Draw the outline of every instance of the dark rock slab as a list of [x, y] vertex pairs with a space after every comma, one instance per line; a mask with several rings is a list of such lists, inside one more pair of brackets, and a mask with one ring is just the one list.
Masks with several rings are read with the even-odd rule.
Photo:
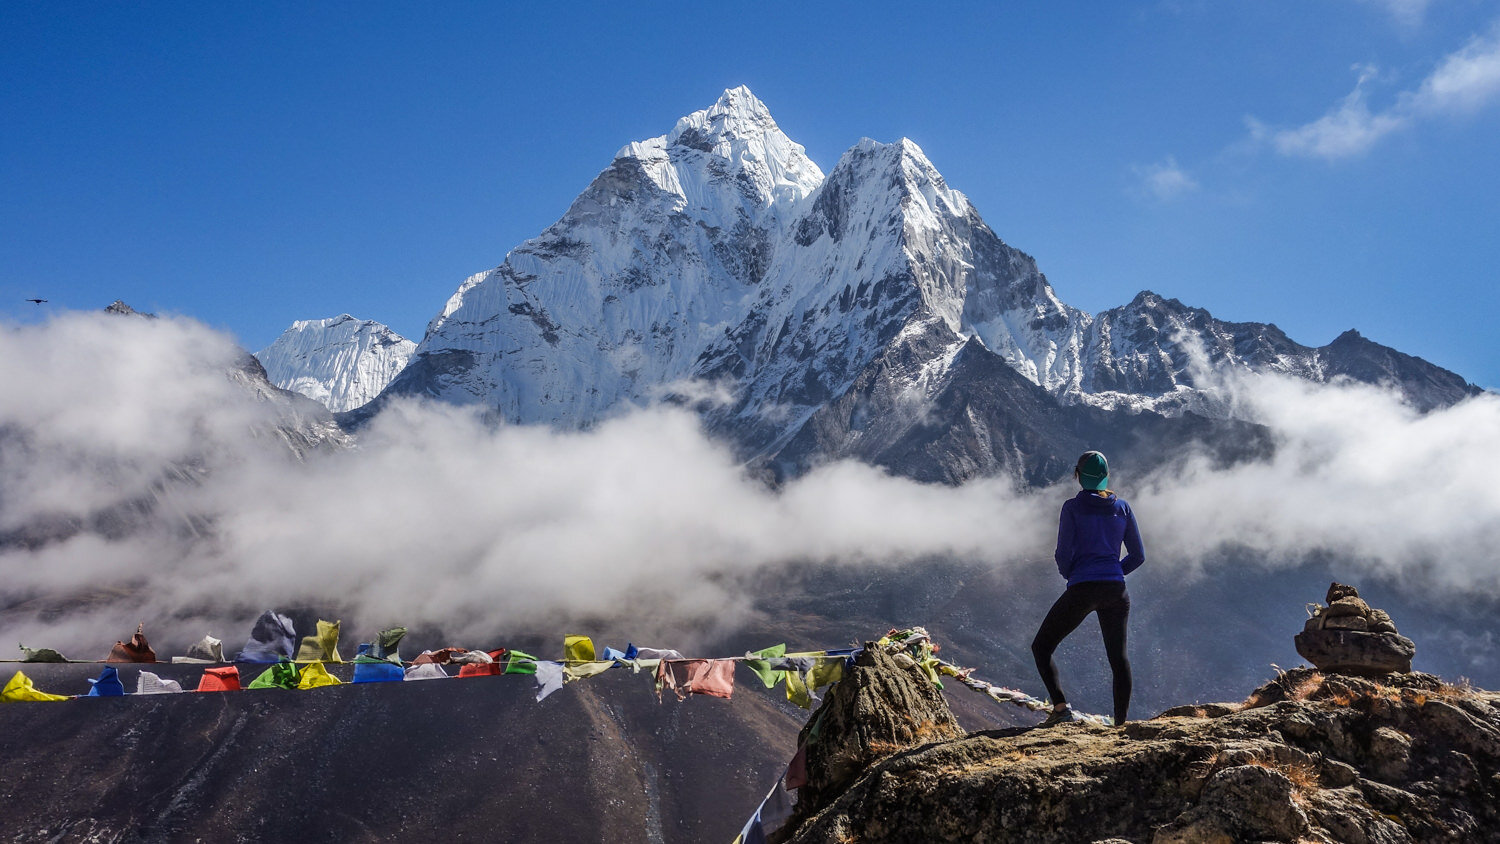
[[1332, 628], [1319, 630], [1305, 630], [1295, 636], [1296, 651], [1321, 671], [1366, 676], [1409, 672], [1416, 647], [1414, 641], [1395, 633], [1375, 633]]

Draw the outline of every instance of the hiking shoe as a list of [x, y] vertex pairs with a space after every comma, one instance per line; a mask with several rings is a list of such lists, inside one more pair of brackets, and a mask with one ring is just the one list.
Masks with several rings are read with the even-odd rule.
[[1080, 716], [1069, 707], [1065, 707], [1061, 710], [1055, 710], [1051, 712], [1040, 726], [1044, 728], [1056, 726], [1060, 724], [1079, 722], [1083, 720]]

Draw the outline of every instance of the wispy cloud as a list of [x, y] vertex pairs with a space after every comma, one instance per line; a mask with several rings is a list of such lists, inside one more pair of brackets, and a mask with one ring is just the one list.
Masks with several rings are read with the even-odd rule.
[[1248, 121], [1252, 141], [1267, 143], [1281, 155], [1336, 160], [1362, 155], [1387, 136], [1429, 119], [1477, 112], [1500, 99], [1500, 24], [1485, 35], [1473, 38], [1463, 48], [1443, 58], [1436, 68], [1415, 88], [1398, 93], [1386, 109], [1371, 109], [1367, 90], [1379, 79], [1375, 67], [1356, 64], [1356, 87], [1326, 114], [1302, 126], [1279, 130], [1251, 117]]
[[1145, 192], [1159, 201], [1170, 201], [1198, 189], [1199, 183], [1184, 169], [1179, 165], [1174, 156], [1168, 156], [1164, 161], [1148, 165], [1132, 167]]
[[1406, 29], [1414, 29], [1423, 23], [1427, 10], [1432, 4], [1432, 0], [1361, 0], [1366, 4], [1383, 8], [1397, 25]]

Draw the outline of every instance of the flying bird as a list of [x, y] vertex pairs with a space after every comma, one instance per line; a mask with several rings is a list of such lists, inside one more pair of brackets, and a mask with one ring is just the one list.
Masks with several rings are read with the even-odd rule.
[[24, 300], [36, 304], [41, 304], [49, 301], [45, 299], [35, 298], [32, 298]]

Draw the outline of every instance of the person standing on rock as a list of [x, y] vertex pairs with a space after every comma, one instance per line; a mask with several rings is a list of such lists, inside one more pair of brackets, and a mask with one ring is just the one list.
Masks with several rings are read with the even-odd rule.
[[[1065, 502], [1061, 510], [1055, 560], [1060, 574], [1067, 579], [1067, 588], [1046, 615], [1031, 646], [1035, 661], [1054, 707], [1043, 726], [1080, 720], [1069, 706], [1059, 683], [1053, 655], [1058, 645], [1092, 613], [1097, 614], [1113, 679], [1114, 723], [1121, 726], [1125, 721], [1132, 689], [1132, 675], [1126, 652], [1126, 632], [1130, 603], [1124, 578], [1146, 561], [1140, 535], [1133, 512], [1127, 502], [1108, 489], [1108, 463], [1102, 452], [1088, 451], [1079, 458], [1073, 474], [1083, 488], [1075, 497]], [[1122, 543], [1127, 555], [1119, 557]]]

